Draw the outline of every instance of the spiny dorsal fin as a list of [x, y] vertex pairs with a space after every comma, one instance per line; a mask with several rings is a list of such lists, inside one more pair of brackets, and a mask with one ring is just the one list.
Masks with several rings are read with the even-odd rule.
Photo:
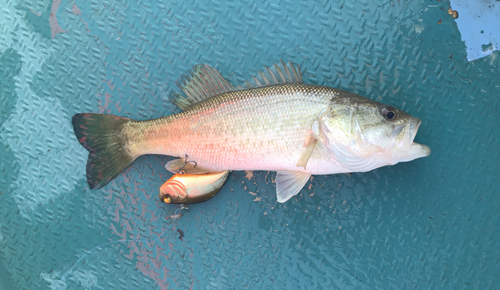
[[296, 65], [296, 66], [289, 61], [287, 64], [281, 60], [279, 64], [274, 63], [271, 67], [265, 66], [265, 70], [257, 72], [257, 76], [254, 76], [250, 82], [246, 81], [244, 85], [238, 87], [238, 89], [242, 89], [255, 88], [266, 86], [279, 84], [302, 83], [302, 75], [300, 70], [300, 66]]
[[173, 103], [183, 110], [185, 110], [195, 103], [202, 101], [213, 96], [234, 90], [234, 87], [227, 81], [223, 78], [217, 70], [205, 64], [205, 65], [195, 65], [192, 70], [188, 71], [187, 73], [180, 77], [176, 84], [186, 95], [188, 97], [184, 97], [176, 93], [174, 95], [176, 99]]
[[265, 66], [263, 72], [259, 71], [256, 77], [255, 75], [250, 82], [246, 81], [244, 85], [234, 88], [228, 81], [224, 79], [218, 71], [208, 65], [197, 65], [180, 77], [176, 84], [186, 94], [186, 98], [177, 93], [174, 93], [174, 104], [183, 110], [187, 109], [194, 104], [216, 95], [231, 91], [244, 89], [255, 88], [266, 86], [279, 84], [302, 83], [302, 75], [300, 70], [300, 66], [292, 64], [290, 60], [287, 64], [280, 59], [280, 63], [271, 65], [271, 67]]

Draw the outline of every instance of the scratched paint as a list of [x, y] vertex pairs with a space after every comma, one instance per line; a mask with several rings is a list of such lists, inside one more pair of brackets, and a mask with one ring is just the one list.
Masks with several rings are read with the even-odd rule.
[[81, 15], [81, 12], [78, 6], [75, 5], [77, 4], [73, 4], [72, 11], [74, 15]]
[[51, 7], [51, 9], [49, 19], [49, 23], [50, 25], [52, 38], [56, 38], [55, 37], [58, 33], [62, 33], [67, 32], [63, 29], [62, 29], [58, 22], [57, 17], [57, 11], [60, 5], [62, 0], [53, 0]]
[[111, 102], [112, 95], [106, 92], [104, 95], [104, 103], [103, 100], [99, 100], [99, 107], [98, 112], [101, 113], [105, 113], [110, 114], [111, 110], [107, 108], [110, 107], [108, 106], [114, 102], [112, 100]]
[[[11, 194], [13, 190], [12, 186], [15, 180], [19, 178], [20, 165], [14, 156], [10, 146], [7, 144], [0, 138], [0, 172], [2, 172], [0, 180], [0, 200], [3, 209], [10, 206], [15, 207], [15, 202], [12, 197]], [[16, 283], [11, 275], [10, 275], [8, 266], [4, 263], [0, 261], [0, 286], [6, 289], [16, 289]], [[0, 231], [0, 242], [9, 238], [4, 236]], [[0, 225], [4, 226], [8, 225], [0, 218]], [[0, 135], [4, 133], [0, 127]], [[6, 201], [7, 197], [11, 202]]]
[[0, 54], [0, 106], [1, 110], [0, 117], [0, 129], [2, 124], [6, 121], [14, 109], [18, 96], [15, 90], [15, 82], [14, 78], [18, 75], [21, 69], [22, 63], [20, 54], [14, 49], [10, 48]]
[[[162, 260], [169, 260], [172, 255], [176, 253], [171, 242], [175, 240], [175, 232], [168, 222], [163, 223], [163, 218], [167, 215], [162, 214], [163, 210], [157, 207], [162, 203], [156, 198], [157, 194], [143, 188], [146, 188], [132, 176], [138, 170], [132, 166], [126, 170], [122, 180], [126, 183], [134, 187], [122, 188], [119, 194], [122, 198], [116, 199], [115, 191], [108, 191], [107, 199], [114, 204], [113, 209], [115, 222], [120, 222], [120, 230], [114, 226], [110, 228], [114, 234], [122, 239], [128, 239], [133, 240], [142, 237], [133, 233], [137, 232], [137, 225], [146, 223], [151, 224], [145, 236], [151, 237], [145, 243], [144, 241], [130, 242], [128, 248], [131, 250], [123, 255], [131, 259], [136, 257], [137, 261], [135, 267], [141, 271], [145, 276], [154, 280], [158, 286], [163, 288], [169, 286], [170, 269], [162, 265]], [[120, 215], [124, 212], [135, 213], [127, 219], [123, 219]], [[143, 198], [153, 201], [150, 205], [139, 201]], [[159, 172], [149, 171], [154, 168], [148, 168], [144, 174], [157, 174]], [[151, 258], [150, 252], [156, 253], [155, 258]]]
[[[40, 109], [49, 110], [54, 114], [69, 117], [59, 102], [51, 102], [37, 96], [33, 96], [30, 102], [23, 106], [24, 110], [16, 110], [3, 125], [12, 132], [7, 139], [5, 134], [0, 135], [2, 142], [12, 148], [13, 156], [20, 162], [24, 164], [21, 177], [14, 182], [16, 190], [12, 193], [19, 206], [20, 211], [28, 218], [39, 204], [47, 203], [63, 193], [70, 191], [79, 178], [75, 178], [69, 183], [71, 179], [67, 179], [64, 175], [54, 175], [53, 172], [79, 172], [84, 175], [84, 164], [79, 162], [71, 163], [62, 162], [61, 156], [67, 156], [85, 154], [77, 146], [66, 144], [65, 138], [74, 138], [71, 134], [71, 124], [66, 122], [53, 119], [39, 119], [35, 111]], [[22, 147], [16, 145], [19, 141], [24, 139], [26, 133], [39, 136], [38, 141], [29, 143]], [[13, 129], [19, 121], [32, 125], [27, 127], [22, 131]], [[29, 175], [31, 181], [24, 178]], [[26, 163], [27, 158], [32, 161]], [[54, 184], [60, 185], [54, 188]]]
[[66, 32], [60, 25], [57, 18], [57, 13], [60, 6], [62, 0], [53, 0], [48, 6], [46, 11], [41, 12], [19, 5], [15, 7], [18, 9], [26, 12], [26, 17], [28, 21], [32, 24], [32, 29], [47, 38], [55, 38], [57, 34]]

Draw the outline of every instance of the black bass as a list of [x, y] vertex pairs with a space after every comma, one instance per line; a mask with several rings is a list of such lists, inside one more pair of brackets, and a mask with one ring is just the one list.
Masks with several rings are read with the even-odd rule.
[[[277, 171], [276, 181], [278, 202], [284, 202], [299, 192], [312, 175], [368, 171], [383, 166], [411, 160], [430, 155], [429, 147], [413, 142], [421, 121], [398, 109], [346, 91], [319, 85], [303, 84], [299, 66], [281, 63], [266, 69], [243, 86], [235, 88], [214, 69], [207, 65], [197, 65], [180, 86], [187, 97], [177, 96], [176, 104], [184, 110], [180, 113], [156, 119], [141, 121], [116, 116], [87, 113], [74, 115], [72, 122], [77, 139], [89, 152], [87, 167], [87, 179], [91, 188], [100, 188], [114, 178], [140, 156], [147, 154], [158, 154], [182, 157], [187, 156], [197, 162], [197, 167], [188, 172], [193, 174], [237, 170], [254, 170]], [[174, 174], [185, 161], [181, 158], [169, 162], [166, 167]]]

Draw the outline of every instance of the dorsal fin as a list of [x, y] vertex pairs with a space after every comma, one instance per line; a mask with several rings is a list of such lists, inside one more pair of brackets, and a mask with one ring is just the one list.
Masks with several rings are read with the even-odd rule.
[[245, 82], [245, 84], [241, 86], [238, 86], [238, 89], [242, 89], [255, 88], [266, 86], [279, 84], [302, 83], [302, 75], [300, 70], [300, 66], [296, 66], [289, 61], [287, 64], [280, 59], [280, 63], [271, 65], [270, 67], [266, 66], [264, 70], [257, 73], [257, 76], [254, 76], [250, 82]]
[[179, 79], [176, 83], [179, 88], [186, 94], [186, 98], [177, 93], [173, 93], [176, 99], [173, 103], [183, 110], [185, 110], [193, 104], [204, 100], [215, 95], [234, 90], [234, 88], [228, 81], [223, 78], [217, 70], [205, 64], [203, 65], [196, 65], [189, 71], [179, 78]]
[[280, 63], [271, 65], [270, 67], [265, 66], [264, 70], [258, 72], [257, 76], [254, 76], [250, 82], [245, 82], [245, 84], [236, 88], [231, 85], [228, 81], [224, 79], [218, 71], [208, 65], [197, 65], [180, 77], [176, 84], [186, 95], [186, 98], [174, 92], [174, 104], [183, 110], [187, 109], [194, 104], [216, 95], [231, 91], [244, 89], [255, 88], [266, 86], [279, 84], [302, 83], [302, 75], [300, 70], [300, 66], [296, 66], [289, 61], [287, 64], [280, 59]]

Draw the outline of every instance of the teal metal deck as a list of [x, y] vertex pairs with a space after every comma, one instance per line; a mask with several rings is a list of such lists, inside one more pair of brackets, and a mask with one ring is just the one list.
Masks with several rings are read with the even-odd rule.
[[[449, 1], [266, 1], [132, 1], [60, 0], [48, 1], [0, 0], [0, 289], [404, 289], [497, 289], [500, 284], [500, 58], [498, 52], [470, 63], [454, 19], [448, 14]], [[292, 61], [302, 66], [305, 82], [342, 88], [401, 108], [423, 120], [416, 140], [433, 148], [429, 157], [368, 172], [345, 175], [315, 176], [300, 194], [284, 204], [276, 203], [274, 173], [254, 172], [253, 178], [242, 172], [232, 172], [223, 190], [209, 202], [191, 206], [179, 219], [168, 219], [177, 208], [158, 203], [158, 187], [172, 175], [163, 168], [169, 157], [144, 156], [101, 190], [89, 190], [85, 176], [87, 152], [75, 139], [71, 124], [71, 115], [81, 112], [101, 112], [144, 120], [179, 112], [170, 99], [177, 77], [194, 64], [206, 63], [216, 68], [235, 85], [248, 79], [260, 69], [281, 59]]]

